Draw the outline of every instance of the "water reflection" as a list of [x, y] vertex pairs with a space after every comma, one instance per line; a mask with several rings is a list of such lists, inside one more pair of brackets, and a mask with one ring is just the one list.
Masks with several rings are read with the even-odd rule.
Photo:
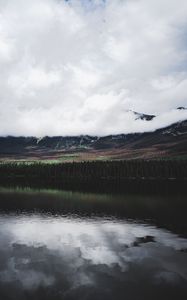
[[[186, 258], [187, 240], [165, 229], [158, 228], [153, 225], [123, 218], [111, 214], [103, 216], [88, 216], [79, 214], [63, 213], [56, 214], [35, 212], [29, 213], [25, 211], [13, 212], [3, 211], [0, 215], [0, 299], [51, 299], [115, 299], [186, 299], [187, 293], [187, 263]], [[40, 198], [38, 192], [34, 197]]]

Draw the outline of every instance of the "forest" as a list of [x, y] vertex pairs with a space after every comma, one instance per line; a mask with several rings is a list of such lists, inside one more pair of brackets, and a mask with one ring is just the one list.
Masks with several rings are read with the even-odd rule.
[[22, 177], [30, 179], [38, 178], [54, 180], [73, 179], [85, 180], [106, 179], [122, 180], [125, 179], [183, 179], [187, 178], [187, 161], [161, 160], [150, 161], [140, 160], [125, 160], [123, 161], [100, 161], [64, 163], [53, 164], [35, 163], [15, 163], [5, 162], [0, 164], [0, 178], [10, 178]]

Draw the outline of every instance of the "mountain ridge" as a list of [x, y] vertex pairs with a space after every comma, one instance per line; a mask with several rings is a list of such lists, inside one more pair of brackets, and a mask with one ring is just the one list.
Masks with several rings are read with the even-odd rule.
[[52, 137], [46, 136], [42, 138], [30, 137], [15, 137], [11, 136], [5, 137], [0, 137], [0, 161], [9, 160], [57, 160], [61, 161], [103, 159], [132, 159], [137, 158], [150, 159], [160, 157], [181, 157], [183, 158], [187, 156], [187, 120], [185, 120], [160, 129], [158, 129], [152, 132], [109, 135], [101, 137], [88, 135], [72, 136], [58, 136]]

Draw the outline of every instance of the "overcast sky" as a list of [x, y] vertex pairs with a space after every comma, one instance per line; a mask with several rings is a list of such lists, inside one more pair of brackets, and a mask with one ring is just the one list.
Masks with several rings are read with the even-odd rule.
[[[179, 106], [187, 106], [187, 0], [74, 0], [70, 1], [58, 0], [0, 0], [0, 135], [33, 135], [37, 136], [52, 135], [66, 135], [89, 134], [100, 135], [153, 130], [180, 120], [187, 119], [187, 111], [179, 111], [175, 109]], [[135, 116], [129, 110], [159, 115], [151, 122], [135, 120]]]

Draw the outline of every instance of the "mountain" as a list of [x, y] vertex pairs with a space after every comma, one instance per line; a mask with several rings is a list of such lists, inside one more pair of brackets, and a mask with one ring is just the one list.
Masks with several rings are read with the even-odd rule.
[[142, 120], [150, 121], [157, 116], [153, 115], [150, 115], [142, 113], [139, 113], [135, 111], [132, 111], [134, 114], [136, 118], [134, 119], [137, 120], [139, 119]]
[[177, 108], [179, 110], [187, 110], [187, 108], [186, 108], [182, 106]]
[[187, 120], [186, 120], [152, 132], [128, 134], [110, 135], [102, 137], [92, 136], [87, 135], [81, 136], [70, 136], [64, 137], [62, 136], [37, 138], [35, 137], [14, 137], [10, 136], [6, 137], [0, 137], [0, 161], [9, 160], [42, 160], [73, 161], [101, 159], [134, 159], [141, 158], [145, 159], [166, 158], [178, 157], [183, 158], [187, 157]]

